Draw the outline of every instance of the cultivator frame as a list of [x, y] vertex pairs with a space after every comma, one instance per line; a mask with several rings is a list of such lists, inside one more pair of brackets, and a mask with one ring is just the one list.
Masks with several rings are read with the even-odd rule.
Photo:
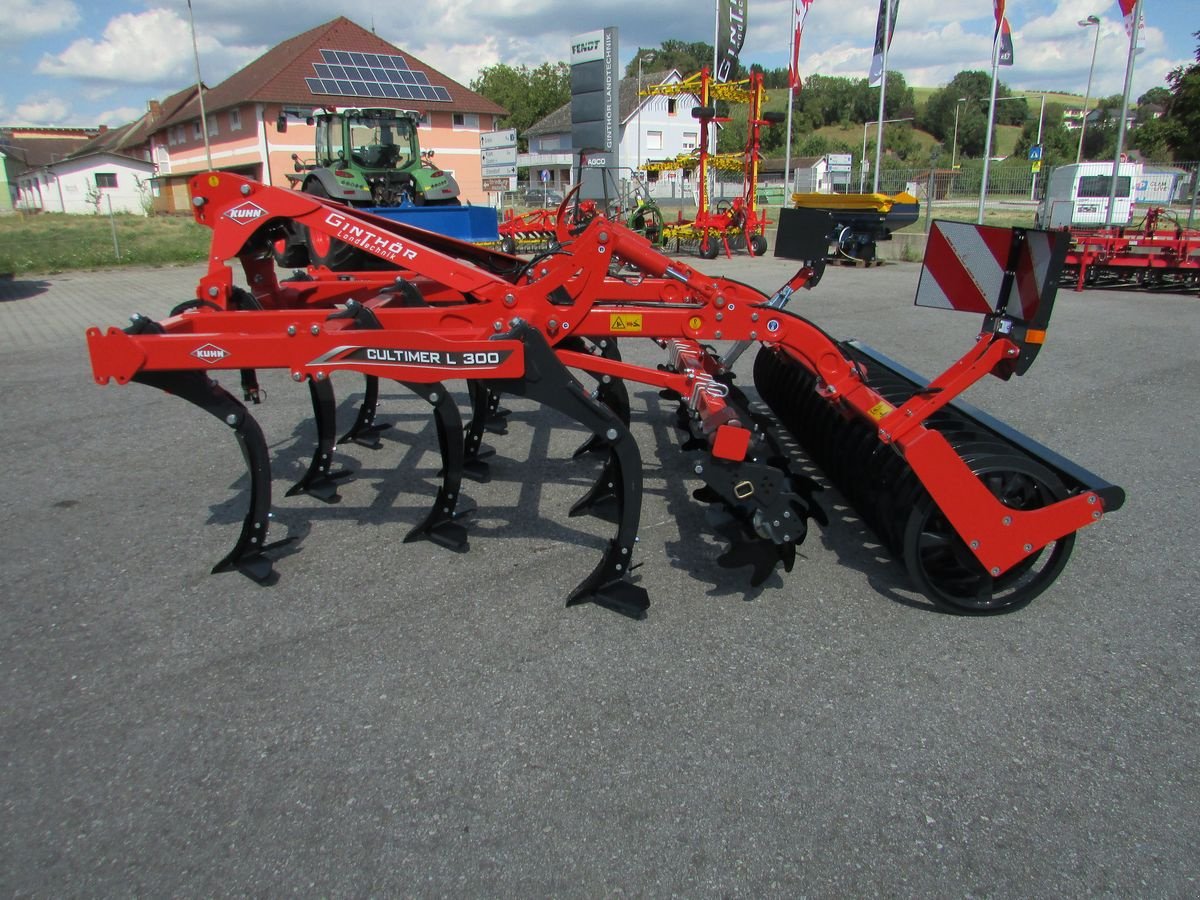
[[1151, 208], [1139, 227], [1116, 226], [1107, 228], [1070, 228], [1071, 244], [1065, 260], [1064, 272], [1074, 283], [1075, 291], [1106, 284], [1154, 288], [1200, 288], [1200, 230], [1187, 229], [1169, 220], [1171, 213], [1161, 208]]
[[[236, 433], [251, 476], [250, 504], [238, 542], [215, 570], [237, 569], [262, 582], [274, 578], [269, 549], [270, 467], [264, 435], [245, 405], [209, 377], [223, 370], [277, 369], [310, 387], [319, 438], [308, 470], [291, 491], [332, 500], [342, 474], [331, 469], [335, 445], [333, 375], [348, 370], [409, 385], [433, 407], [443, 461], [442, 481], [428, 515], [408, 534], [462, 549], [467, 538], [457, 510], [462, 477], [481, 467], [480, 439], [505, 392], [556, 408], [592, 432], [590, 446], [607, 458], [596, 485], [575, 507], [614, 519], [618, 528], [593, 572], [570, 593], [567, 604], [591, 601], [640, 618], [649, 606], [646, 592], [629, 579], [641, 506], [641, 458], [630, 432], [627, 382], [647, 385], [679, 399], [679, 421], [691, 435], [683, 448], [702, 452], [692, 470], [704, 483], [696, 498], [716, 505], [717, 532], [732, 543], [721, 564], [752, 567], [751, 583], [762, 583], [779, 564], [790, 571], [810, 517], [823, 521], [813, 482], [793, 469], [764, 420], [732, 381], [729, 364], [710, 344], [718, 339], [761, 343], [754, 379], [760, 394], [805, 444], [813, 443], [798, 409], [812, 406], [818, 444], [842, 445], [841, 422], [861, 463], [859, 491], [842, 489], [881, 510], [897, 503], [917, 513], [881, 522], [882, 530], [918, 529], [894, 542], [922, 590], [948, 610], [991, 613], [1027, 604], [1056, 578], [1075, 531], [1121, 505], [1122, 491], [1079, 467], [1055, 462], [998, 428], [972, 438], [966, 455], [956, 443], [982, 426], [952, 402], [964, 389], [989, 373], [1004, 377], [1024, 372], [1044, 337], [1054, 290], [1039, 300], [1044, 278], [1055, 277], [1062, 258], [1042, 259], [1032, 276], [1025, 256], [1009, 254], [995, 309], [987, 305], [981, 337], [960, 360], [928, 384], [876, 389], [871, 378], [877, 362], [782, 307], [792, 293], [819, 281], [826, 236], [781, 233], [777, 253], [806, 261], [772, 299], [739, 282], [707, 276], [658, 252], [644, 238], [598, 215], [575, 225], [558, 222], [559, 251], [527, 261], [231, 175], [210, 172], [191, 180], [195, 218], [214, 230], [209, 264], [194, 301], [159, 323], [139, 316], [128, 329], [87, 330], [95, 382], [143, 383], [182, 397], [224, 421]], [[375, 255], [387, 269], [348, 274], [313, 268], [301, 278], [278, 281], [270, 250], [279, 230], [299, 226]], [[626, 362], [615, 349], [615, 337], [652, 339], [668, 354], [656, 369]], [[466, 428], [442, 381], [467, 380], [473, 413]], [[375, 429], [372, 400], [348, 436], [355, 439]], [[249, 291], [234, 284], [233, 259], [241, 261]], [[591, 392], [573, 374], [586, 373], [599, 383]]]

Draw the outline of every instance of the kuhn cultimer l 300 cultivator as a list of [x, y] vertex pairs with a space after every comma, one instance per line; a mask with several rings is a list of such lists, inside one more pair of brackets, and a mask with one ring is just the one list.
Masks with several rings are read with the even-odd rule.
[[[1065, 245], [1058, 234], [939, 223], [932, 236], [917, 302], [981, 312], [984, 326], [973, 347], [944, 373], [927, 383], [863, 345], [838, 341], [784, 307], [790, 294], [819, 280], [828, 227], [803, 210], [784, 210], [775, 254], [806, 261], [773, 298], [729, 279], [709, 277], [656, 251], [645, 238], [600, 216], [560, 222], [558, 250], [527, 261], [228, 174], [208, 172], [191, 181], [195, 217], [214, 231], [209, 266], [193, 299], [161, 322], [136, 316], [128, 329], [88, 330], [95, 381], [140, 382], [179, 396], [218, 417], [233, 430], [249, 466], [250, 498], [240, 537], [216, 569], [238, 569], [262, 582], [274, 578], [267, 531], [271, 481], [267, 441], [245, 405], [211, 378], [215, 370], [241, 370], [247, 397], [257, 399], [253, 369], [282, 368], [312, 391], [318, 445], [307, 473], [292, 490], [328, 500], [336, 495], [333, 375], [349, 370], [368, 375], [367, 400], [350, 436], [370, 441], [377, 378], [403, 382], [431, 403], [444, 464], [441, 485], [427, 518], [408, 535], [464, 548], [467, 532], [456, 511], [462, 477], [483, 468], [478, 447], [504, 393], [525, 397], [562, 411], [594, 433], [589, 446], [607, 460], [595, 486], [575, 507], [614, 519], [617, 529], [594, 570], [569, 595], [568, 604], [592, 601], [640, 618], [648, 607], [647, 593], [630, 579], [643, 490], [641, 457], [629, 429], [628, 381], [650, 386], [678, 400], [678, 422], [688, 430], [698, 499], [714, 505], [717, 531], [732, 544], [721, 563], [750, 567], [752, 583], [762, 582], [780, 563], [790, 571], [810, 518], [824, 521], [810, 480], [792, 469], [765, 414], [756, 414], [729, 374], [735, 356], [757, 342], [756, 391], [908, 569], [915, 584], [937, 604], [955, 611], [992, 612], [1024, 606], [1062, 572], [1077, 530], [1122, 504], [1123, 491], [954, 399], [988, 373], [1004, 378], [1026, 371], [1045, 337]], [[280, 282], [270, 252], [279, 234], [299, 228], [349, 244], [379, 259], [378, 270], [336, 274], [317, 267]], [[615, 337], [652, 339], [666, 355], [653, 369], [622, 360]], [[443, 381], [466, 380], [474, 408], [466, 429]], [[240, 260], [249, 290], [236, 286], [229, 260]], [[574, 373], [588, 373], [600, 386], [586, 389]], [[713, 341], [736, 341], [722, 356]]]

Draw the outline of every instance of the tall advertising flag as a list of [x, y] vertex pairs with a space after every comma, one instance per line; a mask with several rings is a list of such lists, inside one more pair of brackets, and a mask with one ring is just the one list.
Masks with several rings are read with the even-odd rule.
[[1136, 4], [1136, 0], [1118, 0], [1118, 4], [1121, 10], [1125, 24], [1125, 29], [1128, 36], [1133, 37], [1133, 23]]
[[[883, 73], [884, 40], [885, 22], [887, 15], [885, 7], [889, 0], [880, 0], [880, 5], [877, 23], [877, 30], [874, 48], [874, 53], [869, 75], [869, 86], [877, 86], [882, 83]], [[899, 0], [890, 0], [890, 25], [887, 35], [887, 47], [890, 48], [896, 22]]]
[[801, 82], [799, 66], [799, 54], [804, 23], [808, 10], [814, 0], [793, 0], [793, 38], [791, 55], [789, 67], [788, 80], [789, 87], [793, 92], [801, 86]]
[[1000, 46], [998, 52], [998, 65], [1003, 66], [1012, 66], [1014, 63], [1014, 56], [1012, 35], [1008, 20], [1004, 18], [1001, 28], [1000, 35]]
[[995, 23], [994, 40], [1000, 33], [1002, 29], [1002, 24], [1005, 20], [1005, 16], [1006, 0], [993, 0], [994, 6]]
[[736, 74], [739, 55], [745, 39], [747, 24], [747, 14], [748, 0], [718, 0], [718, 28], [717, 59], [714, 77], [717, 82], [726, 82]]

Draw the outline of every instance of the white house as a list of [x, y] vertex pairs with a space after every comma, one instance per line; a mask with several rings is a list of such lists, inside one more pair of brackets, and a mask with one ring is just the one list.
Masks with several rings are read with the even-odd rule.
[[155, 166], [148, 161], [110, 152], [98, 152], [77, 156], [29, 170], [18, 177], [16, 205], [18, 209], [79, 214], [121, 212], [147, 215], [150, 207], [151, 180], [155, 172]]
[[[683, 80], [678, 71], [670, 70], [665, 72], [643, 73], [640, 85], [637, 76], [623, 78], [620, 82], [618, 108], [621, 118], [619, 149], [619, 177], [625, 183], [645, 161], [671, 159], [698, 149], [700, 126], [690, 111], [700, 103], [696, 95], [688, 93], [671, 96], [639, 96], [639, 87], [644, 91], [656, 85], [679, 83]], [[562, 190], [573, 185], [573, 167], [578, 164], [578, 153], [572, 150], [570, 106], [569, 102], [527, 129], [528, 151], [518, 155], [518, 167], [529, 167], [531, 181], [544, 180], [550, 187]], [[651, 193], [664, 196], [681, 195], [682, 191], [667, 186], [670, 181], [682, 186], [683, 172], [663, 173]]]

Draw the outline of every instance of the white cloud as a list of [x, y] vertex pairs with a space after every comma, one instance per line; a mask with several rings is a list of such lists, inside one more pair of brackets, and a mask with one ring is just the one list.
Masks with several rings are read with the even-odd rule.
[[43, 99], [28, 101], [17, 106], [14, 112], [14, 118], [21, 124], [50, 126], [68, 124], [77, 124], [72, 118], [70, 105], [62, 99], [57, 97], [48, 97]]
[[124, 106], [102, 112], [96, 118], [96, 124], [106, 125], [110, 127], [117, 127], [125, 125], [138, 119], [146, 112], [145, 108], [141, 108], [133, 106]]
[[[167, 9], [153, 9], [141, 14], [122, 14], [109, 21], [100, 39], [85, 38], [74, 41], [60, 54], [43, 56], [35, 69], [39, 74], [119, 83], [176, 86], [193, 78], [193, 55], [189, 23], [175, 12]], [[235, 69], [263, 52], [265, 48], [222, 44], [217, 38], [198, 32], [197, 39], [205, 80], [211, 84], [223, 79]]]
[[10, 45], [20, 43], [32, 38], [64, 31], [76, 25], [81, 18], [78, 6], [70, 0], [6, 0], [3, 27], [0, 31], [0, 44]]

